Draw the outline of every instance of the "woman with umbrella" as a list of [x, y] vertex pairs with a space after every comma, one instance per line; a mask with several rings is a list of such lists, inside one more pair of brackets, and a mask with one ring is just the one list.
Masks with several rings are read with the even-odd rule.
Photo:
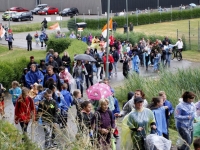
[[83, 65], [81, 60], [77, 60], [77, 62], [73, 69], [73, 76], [75, 80], [77, 85], [77, 89], [80, 89], [82, 97], [83, 97], [83, 85], [85, 78], [85, 74], [87, 74], [86, 67], [85, 69], [84, 63]]

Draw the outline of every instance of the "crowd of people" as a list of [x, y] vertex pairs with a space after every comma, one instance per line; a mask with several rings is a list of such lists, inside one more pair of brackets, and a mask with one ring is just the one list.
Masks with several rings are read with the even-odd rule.
[[[109, 65], [107, 66], [106, 59], [107, 52], [104, 50], [108, 45], [104, 41], [103, 37], [92, 36], [91, 34], [82, 38], [76, 35], [72, 32], [69, 37], [75, 39], [81, 40], [87, 43], [88, 47], [84, 54], [92, 57], [97, 61], [93, 62], [78, 60], [73, 61], [66, 50], [61, 58], [53, 49], [50, 49], [45, 58], [41, 60], [39, 64], [35, 61], [34, 56], [30, 56], [30, 61], [24, 69], [20, 82], [21, 86], [18, 81], [13, 81], [9, 92], [12, 96], [12, 102], [15, 109], [15, 123], [20, 125], [24, 134], [26, 134], [28, 125], [32, 119], [33, 122], [38, 120], [44, 127], [45, 139], [45, 147], [50, 148], [57, 145], [55, 141], [56, 134], [55, 129], [58, 123], [61, 129], [67, 128], [68, 114], [71, 106], [75, 105], [77, 111], [76, 115], [77, 122], [78, 134], [86, 134], [90, 138], [91, 144], [97, 148], [106, 150], [111, 148], [111, 137], [119, 138], [118, 129], [116, 123], [116, 119], [120, 117], [124, 117], [122, 124], [122, 135], [121, 133], [122, 146], [127, 149], [142, 150], [146, 148], [144, 143], [146, 138], [150, 133], [160, 137], [164, 141], [169, 141], [169, 119], [174, 113], [176, 127], [181, 139], [185, 141], [177, 149], [184, 150], [189, 150], [192, 141], [196, 150], [200, 150], [200, 139], [196, 139], [193, 143], [193, 124], [196, 116], [200, 116], [199, 109], [200, 102], [194, 104], [195, 94], [188, 91], [184, 92], [181, 100], [174, 110], [173, 106], [166, 96], [168, 93], [161, 91], [148, 102], [145, 98], [145, 93], [140, 89], [128, 93], [128, 98], [124, 103], [121, 112], [117, 98], [115, 96], [115, 92], [109, 83], [109, 80], [113, 75], [118, 76], [118, 62], [123, 63], [123, 75], [127, 78], [130, 71], [140, 74], [140, 67], [146, 67], [147, 72], [150, 65], [155, 71], [159, 71], [161, 65], [170, 67], [171, 53], [173, 47], [177, 45], [180, 52], [183, 48], [183, 43], [180, 37], [177, 43], [173, 45], [167, 36], [163, 41], [157, 39], [153, 42], [149, 40], [141, 39], [138, 44], [133, 45], [128, 41], [121, 41], [116, 39], [111, 35], [109, 39], [109, 45], [110, 50], [108, 56]], [[83, 100], [85, 82], [87, 90], [94, 85], [94, 74], [96, 74], [97, 83], [108, 85], [111, 93], [110, 97], [103, 97], [98, 100]], [[0, 84], [1, 115], [4, 116], [4, 93], [6, 89]], [[66, 36], [57, 31], [56, 38], [63, 38]], [[104, 77], [104, 73], [108, 67], [108, 79]], [[72, 89], [73, 84], [76, 84], [76, 88]], [[31, 50], [30, 42], [28, 50]], [[128, 140], [129, 134], [132, 140]], [[27, 41], [30, 38], [28, 34]]]

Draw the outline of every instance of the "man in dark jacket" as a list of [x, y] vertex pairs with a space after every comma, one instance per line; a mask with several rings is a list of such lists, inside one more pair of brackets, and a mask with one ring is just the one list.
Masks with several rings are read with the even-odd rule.
[[42, 27], [45, 31], [47, 28], [47, 23], [48, 23], [46, 19], [45, 17], [44, 20], [40, 23], [43, 24], [43, 27]]
[[113, 21], [113, 31], [116, 31], [117, 26], [117, 22], [115, 21]]
[[123, 27], [124, 29], [124, 33], [127, 33], [128, 28], [126, 23]]
[[38, 66], [37, 62], [34, 61], [34, 56], [30, 56], [30, 61], [27, 66], [27, 70], [29, 71], [32, 64], [36, 64], [34, 65]]
[[132, 22], [130, 22], [129, 29], [130, 32], [134, 31], [133, 30], [133, 26]]
[[114, 59], [113, 68], [114, 66], [115, 72], [115, 76], [117, 76], [117, 64], [119, 59], [119, 55], [115, 47], [112, 47], [112, 49], [111, 53]]
[[[86, 78], [86, 86], [87, 86], [87, 89], [89, 88], [89, 81], [90, 81], [91, 87], [93, 85], [93, 68], [91, 64], [89, 64], [89, 62], [87, 61], [85, 62], [85, 67], [87, 71], [87, 74], [85, 74], [85, 78]], [[88, 80], [90, 80], [88, 81]]]
[[56, 73], [58, 73], [58, 68], [59, 68], [57, 63], [54, 59], [53, 56], [49, 56], [49, 62], [45, 64], [47, 65], [45, 66], [50, 66], [48, 65], [53, 66], [53, 71]]
[[54, 123], [58, 122], [57, 121], [57, 117], [58, 107], [55, 100], [52, 97], [52, 91], [49, 89], [48, 88], [44, 94], [44, 98], [45, 97], [42, 101], [40, 101], [38, 108], [38, 118], [41, 117], [44, 128], [45, 136], [45, 148], [49, 148], [54, 147], [55, 143], [54, 142], [55, 137], [54, 128]]
[[58, 65], [58, 67], [62, 66], [63, 62], [62, 64], [62, 60], [59, 56], [57, 52], [55, 52], [54, 55], [54, 61], [56, 61]]
[[27, 51], [30, 51], [28, 50], [32, 51], [32, 36], [28, 33], [27, 37], [26, 35], [27, 45]]

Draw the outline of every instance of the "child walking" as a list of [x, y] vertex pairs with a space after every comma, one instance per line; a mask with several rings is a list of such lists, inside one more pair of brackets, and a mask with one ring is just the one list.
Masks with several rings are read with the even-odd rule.
[[61, 93], [63, 96], [65, 101], [64, 102], [63, 109], [61, 109], [62, 126], [61, 128], [65, 128], [67, 125], [68, 112], [69, 108], [73, 105], [73, 100], [71, 95], [69, 91], [67, 91], [68, 87], [69, 86], [65, 83], [64, 82], [61, 86]]
[[19, 83], [17, 81], [13, 81], [11, 86], [13, 87], [9, 89], [9, 92], [12, 96], [12, 100], [14, 107], [15, 105], [17, 100], [22, 93], [22, 91], [20, 87], [19, 88]]

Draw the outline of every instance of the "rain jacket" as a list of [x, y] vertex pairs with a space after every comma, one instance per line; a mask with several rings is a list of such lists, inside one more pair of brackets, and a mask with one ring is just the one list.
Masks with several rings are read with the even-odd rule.
[[[35, 72], [34, 73], [31, 69], [25, 76], [25, 78], [27, 85], [27, 86], [29, 89], [31, 84], [32, 85], [35, 83], [42, 84], [43, 86], [44, 76], [41, 71], [40, 72], [37, 68]], [[41, 82], [38, 82], [38, 80], [41, 80]]]
[[61, 93], [62, 94], [64, 98], [64, 103], [63, 101], [64, 105], [65, 106], [61, 106], [66, 110], [67, 110], [72, 106], [73, 102], [73, 100], [71, 94], [66, 90], [62, 90]]
[[20, 95], [21, 95], [22, 91], [20, 87], [16, 87], [16, 88], [9, 89], [9, 92], [12, 96], [12, 102], [16, 102]]

